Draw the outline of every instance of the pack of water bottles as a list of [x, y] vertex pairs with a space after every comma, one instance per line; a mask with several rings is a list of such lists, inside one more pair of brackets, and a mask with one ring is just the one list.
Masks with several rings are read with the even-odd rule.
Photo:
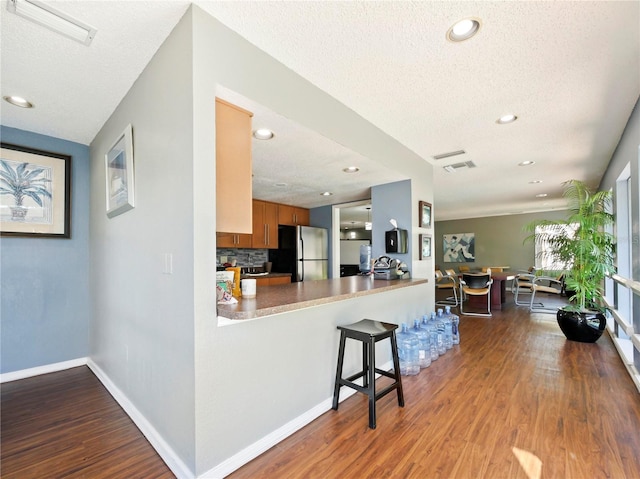
[[425, 315], [420, 319], [415, 319], [412, 326], [402, 322], [400, 331], [396, 334], [401, 375], [416, 375], [422, 369], [430, 366], [432, 362], [442, 356], [455, 345], [460, 344], [459, 321], [459, 316], [451, 312], [450, 306], [445, 306], [444, 312], [441, 308], [429, 315]]

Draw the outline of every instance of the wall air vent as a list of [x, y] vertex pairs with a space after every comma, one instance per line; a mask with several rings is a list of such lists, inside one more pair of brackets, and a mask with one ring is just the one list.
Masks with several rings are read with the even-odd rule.
[[477, 166], [472, 162], [474, 161], [469, 161], [465, 162], [462, 162], [454, 164], [447, 165], [443, 167], [447, 172], [452, 173], [456, 172], [462, 169], [476, 168], [475, 167]]
[[459, 151], [454, 151], [437, 155], [435, 155], [431, 158], [438, 160], [455, 156], [464, 154], [467, 153], [463, 150], [457, 150]]

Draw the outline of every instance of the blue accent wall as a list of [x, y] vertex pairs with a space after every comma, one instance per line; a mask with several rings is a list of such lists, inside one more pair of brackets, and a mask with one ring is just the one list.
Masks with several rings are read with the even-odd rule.
[[0, 136], [3, 142], [72, 156], [71, 211], [71, 239], [0, 237], [0, 348], [0, 373], [6, 373], [84, 357], [89, 355], [88, 334], [90, 313], [89, 278], [89, 147], [84, 145], [9, 127], [0, 126]]
[[332, 229], [332, 206], [329, 205], [310, 209], [310, 226], [326, 228], [328, 232], [328, 255], [329, 259], [328, 266], [328, 278], [332, 278], [333, 270], [332, 242], [331, 240], [333, 232]]
[[[411, 253], [412, 249], [411, 238], [412, 229], [411, 180], [402, 181], [375, 186], [371, 188], [373, 234], [372, 245], [372, 256], [376, 258], [384, 255], [404, 261], [411, 270]], [[408, 231], [407, 248], [408, 254], [385, 253], [385, 232], [393, 229], [389, 219], [395, 219], [399, 229], [404, 229]]]

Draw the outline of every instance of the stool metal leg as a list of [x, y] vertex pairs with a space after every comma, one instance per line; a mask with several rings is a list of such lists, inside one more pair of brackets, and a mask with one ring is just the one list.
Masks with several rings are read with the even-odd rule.
[[372, 430], [376, 428], [376, 402], [375, 379], [375, 340], [372, 336], [367, 343], [362, 343], [367, 345], [369, 354], [368, 373], [364, 377], [369, 379], [364, 380], [368, 382], [369, 410], [369, 426]]
[[344, 355], [344, 351], [346, 340], [346, 335], [345, 331], [341, 331], [337, 367], [335, 383], [332, 409], [337, 410], [339, 401], [339, 395], [341, 384], [343, 365]]
[[404, 400], [402, 384], [400, 372], [400, 368], [398, 352], [397, 343], [395, 333], [390, 336], [391, 343], [394, 368], [395, 379], [398, 384], [397, 387], [397, 392], [398, 404], [400, 407], [404, 407]]

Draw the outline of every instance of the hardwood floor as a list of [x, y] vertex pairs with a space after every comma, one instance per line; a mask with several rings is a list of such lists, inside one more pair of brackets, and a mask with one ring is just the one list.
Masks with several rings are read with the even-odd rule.
[[491, 318], [463, 317], [460, 326], [462, 342], [417, 375], [403, 378], [405, 408], [399, 408], [393, 393], [378, 401], [377, 430], [369, 430], [366, 396], [358, 394], [341, 403], [338, 411], [330, 411], [231, 475], [232, 479], [251, 478], [506, 478], [510, 479], [567, 478], [581, 479], [595, 478], [640, 479], [640, 397], [606, 333], [595, 345], [567, 342], [558, 327], [553, 314], [532, 314], [511, 304]]
[[174, 476], [142, 434], [89, 369], [85, 366], [3, 384], [1, 390], [0, 432], [1, 436], [0, 475], [3, 479], [60, 478], [123, 479], [142, 478], [173, 478]]
[[[228, 477], [241, 478], [489, 478], [493, 479], [588, 478], [640, 479], [640, 397], [606, 333], [595, 345], [566, 342], [552, 314], [532, 314], [511, 304], [491, 318], [461, 317], [461, 343], [416, 376], [403, 378], [406, 407], [400, 409], [393, 393], [378, 401], [377, 430], [369, 430], [366, 396], [358, 394], [341, 403], [338, 411], [330, 411]], [[88, 478], [165, 478], [174, 477], [156, 453], [90, 371], [84, 367], [4, 384], [1, 388], [1, 478], [83, 477]]]

